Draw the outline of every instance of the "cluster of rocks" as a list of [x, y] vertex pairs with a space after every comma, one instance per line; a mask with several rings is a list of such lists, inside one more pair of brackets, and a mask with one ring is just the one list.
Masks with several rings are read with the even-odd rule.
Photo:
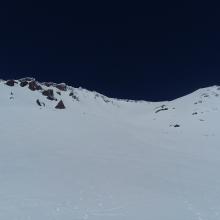
[[69, 95], [70, 96], [77, 101], [79, 101], [79, 98], [75, 95], [73, 91], [71, 91]]
[[12, 87], [16, 85], [17, 84], [18, 84], [22, 87], [28, 86], [28, 88], [32, 91], [38, 90], [42, 90], [42, 88], [40, 84], [32, 78], [24, 78], [17, 81], [12, 79], [10, 80], [8, 80], [4, 83], [7, 85]]
[[14, 86], [16, 84], [20, 84], [21, 87], [24, 87], [28, 85], [29, 89], [33, 91], [37, 90], [41, 90], [43, 89], [41, 85], [48, 87], [50, 87], [52, 86], [60, 90], [61, 91], [67, 91], [67, 85], [65, 83], [55, 84], [57, 83], [47, 82], [41, 83], [41, 84], [34, 79], [35, 78], [25, 77], [27, 78], [18, 79], [20, 80], [15, 80], [11, 79], [6, 81], [5, 84], [9, 86]]
[[[52, 86], [58, 89], [57, 94], [61, 95], [61, 92], [59, 91], [67, 91], [67, 85], [64, 83], [57, 84], [55, 83], [49, 82], [41, 83], [41, 84], [38, 82], [33, 78], [26, 77], [28, 78], [23, 78], [18, 80], [14, 80], [12, 79], [5, 82], [6, 85], [12, 87], [18, 84], [22, 87], [27, 87], [32, 91], [41, 91], [42, 95], [47, 97], [47, 99], [53, 101], [57, 101], [57, 100], [54, 95], [54, 90], [51, 88], [45, 89], [41, 86], [52, 87]], [[66, 108], [62, 100], [61, 99], [55, 107], [57, 109], [64, 109]], [[36, 101], [37, 105], [41, 106], [45, 106], [45, 103], [41, 102], [38, 98]], [[74, 97], [74, 94], [70, 95]]]

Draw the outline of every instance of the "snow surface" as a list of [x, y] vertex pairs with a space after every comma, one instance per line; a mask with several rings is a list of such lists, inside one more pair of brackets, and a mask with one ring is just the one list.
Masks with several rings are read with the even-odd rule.
[[[0, 219], [9, 220], [129, 220], [139, 219], [160, 220], [220, 220], [220, 125], [219, 121], [220, 111], [220, 88], [217, 86], [201, 89], [191, 94], [173, 101], [160, 103], [127, 101], [111, 99], [94, 92], [69, 87], [67, 91], [62, 91], [60, 95], [56, 94], [57, 100], [62, 99], [67, 109], [62, 110], [55, 109], [56, 101], [47, 100], [39, 91], [30, 91], [27, 86], [23, 88], [18, 85], [13, 87], [7, 86], [3, 80], [0, 84], [0, 200]], [[70, 89], [74, 91], [80, 101], [69, 96]], [[36, 104], [36, 98], [45, 103], [45, 107], [41, 107]]]

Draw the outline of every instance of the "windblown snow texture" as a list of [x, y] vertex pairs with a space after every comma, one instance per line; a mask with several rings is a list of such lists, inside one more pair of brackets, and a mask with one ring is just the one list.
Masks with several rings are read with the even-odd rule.
[[198, 90], [191, 94], [173, 101], [156, 103], [142, 101], [138, 102], [126, 100], [120, 100], [109, 98], [95, 92], [91, 92], [84, 89], [71, 87], [64, 84], [46, 83], [40, 83], [31, 78], [17, 80], [0, 81], [0, 210], [0, 219], [9, 220], [15, 219], [24, 220], [131, 220], [137, 219], [166, 220], [220, 220], [220, 125], [219, 121], [220, 111], [220, 87], [215, 86]]

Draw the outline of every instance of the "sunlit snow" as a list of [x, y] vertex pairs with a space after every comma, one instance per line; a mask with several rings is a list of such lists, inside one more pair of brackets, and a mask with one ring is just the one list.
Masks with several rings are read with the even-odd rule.
[[[6, 86], [4, 81], [0, 81], [0, 88], [0, 219], [5, 220], [131, 220], [139, 219], [148, 220], [220, 220], [220, 214], [220, 106], [220, 88], [216, 86], [205, 88], [173, 101], [156, 103], [150, 102], [137, 102], [111, 99], [90, 91], [68, 87], [67, 91], [60, 91], [61, 95], [55, 92], [60, 90], [52, 86], [57, 101], [49, 100], [38, 91], [32, 91], [27, 87], [20, 87], [19, 83], [14, 86]], [[64, 102], [66, 109], [54, 109], [59, 99]], [[46, 106], [39, 106], [36, 102], [37, 98]], [[70, 96], [72, 90], [76, 97]]]

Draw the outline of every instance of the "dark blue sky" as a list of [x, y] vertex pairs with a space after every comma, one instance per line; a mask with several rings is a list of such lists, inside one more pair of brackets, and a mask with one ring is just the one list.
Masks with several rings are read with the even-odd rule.
[[80, 3], [56, 1], [41, 4], [27, 2], [23, 5], [18, 1], [14, 4], [2, 6], [0, 12], [0, 78], [19, 78], [25, 76], [32, 76], [41, 81], [53, 81], [58, 82], [63, 81], [76, 87], [80, 86], [97, 91], [109, 96], [123, 98], [153, 100], [168, 100], [181, 96], [198, 88], [216, 84], [220, 84], [220, 19], [218, 6], [194, 2], [186, 3], [178, 1], [173, 2], [161, 1], [142, 5], [125, 3], [109, 4], [104, 1], [96, 5], [93, 1]]

